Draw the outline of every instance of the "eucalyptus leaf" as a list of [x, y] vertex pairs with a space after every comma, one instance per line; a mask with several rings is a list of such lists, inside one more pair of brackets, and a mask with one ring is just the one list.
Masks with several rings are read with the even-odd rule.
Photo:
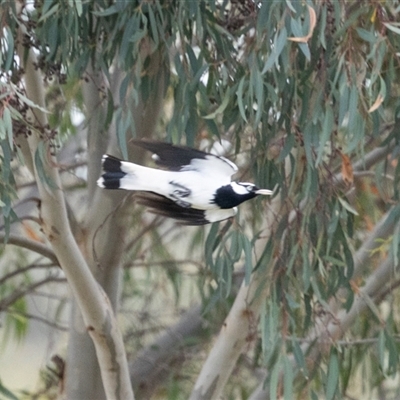
[[323, 156], [325, 152], [325, 147], [331, 134], [332, 134], [333, 129], [334, 117], [332, 108], [330, 105], [326, 105], [325, 115], [324, 118], [318, 151], [318, 157], [317, 155], [316, 165], [318, 166], [322, 160]]
[[241, 116], [244, 121], [247, 122], [246, 114], [245, 112], [245, 108], [243, 100], [243, 92], [245, 81], [245, 77], [243, 77], [240, 81], [237, 92], [238, 105], [240, 113]]
[[282, 366], [282, 363], [280, 357], [275, 363], [272, 371], [271, 372], [270, 384], [269, 388], [270, 388], [269, 392], [270, 398], [272, 400], [277, 400], [278, 398], [278, 387], [280, 378], [280, 374]]
[[253, 269], [252, 256], [252, 249], [251, 244], [248, 238], [244, 235], [241, 236], [243, 249], [245, 257], [245, 281], [246, 285], [248, 285], [250, 281], [250, 277]]
[[271, 69], [274, 64], [277, 64], [278, 59], [284, 48], [287, 43], [287, 31], [285, 27], [283, 27], [280, 31], [275, 34], [274, 43], [274, 45], [272, 51], [265, 64], [260, 74], [264, 74]]
[[326, 400], [330, 400], [334, 399], [337, 389], [339, 381], [339, 365], [338, 356], [336, 350], [332, 348], [329, 360], [326, 391]]

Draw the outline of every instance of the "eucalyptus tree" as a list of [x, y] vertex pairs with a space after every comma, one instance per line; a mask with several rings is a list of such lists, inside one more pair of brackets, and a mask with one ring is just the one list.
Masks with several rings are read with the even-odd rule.
[[[39, 287], [66, 283], [70, 291], [67, 351], [57, 357], [59, 386], [67, 399], [148, 398], [156, 394], [171, 398], [216, 399], [223, 395], [229, 398], [329, 398], [394, 391], [386, 386], [388, 377], [396, 376], [399, 366], [397, 325], [399, 222], [399, 66], [400, 31], [398, 2], [317, 2], [241, 0], [237, 1], [57, 1], [13, 2], [2, 0], [1, 4], [0, 155], [3, 253], [0, 310], [7, 315], [7, 323], [21, 335], [29, 322], [25, 298]], [[149, 162], [130, 142], [130, 137], [155, 139], [217, 150], [234, 160], [248, 180], [275, 191], [272, 200], [243, 205], [236, 219], [206, 227], [177, 227], [171, 221], [152, 216], [133, 202], [135, 196], [101, 191], [95, 184], [101, 172], [101, 156], [105, 152], [138, 162]], [[9, 262], [15, 252], [15, 245], [26, 250], [18, 264]], [[358, 374], [360, 367], [371, 378], [360, 385]], [[76, 127], [73, 116], [79, 114], [84, 121]], [[38, 280], [36, 270], [46, 270], [45, 278]], [[56, 314], [48, 323], [58, 326]], [[2, 391], [10, 398], [14, 395], [2, 386]]]

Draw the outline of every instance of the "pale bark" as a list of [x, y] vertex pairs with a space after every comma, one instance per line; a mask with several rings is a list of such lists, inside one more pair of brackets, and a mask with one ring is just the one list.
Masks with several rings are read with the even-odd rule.
[[[76, 299], [85, 322], [85, 328], [89, 333], [94, 343], [101, 371], [102, 379], [107, 398], [112, 399], [133, 399], [133, 393], [130, 383], [125, 351], [122, 338], [111, 306], [107, 297], [95, 280], [72, 234], [68, 221], [66, 206], [59, 176], [55, 161], [48, 155], [46, 160], [43, 160], [44, 171], [54, 184], [56, 188], [51, 188], [41, 182], [35, 165], [33, 173], [36, 179], [41, 200], [40, 214], [43, 231], [51, 245], [63, 270], [75, 299]], [[34, 69], [35, 56], [32, 50], [28, 50], [28, 56], [24, 58], [24, 49], [20, 46], [19, 51], [20, 59], [24, 61], [26, 95], [37, 105], [44, 107], [44, 94], [42, 78], [39, 71]], [[30, 151], [33, 158], [37, 150], [40, 140], [38, 135], [34, 133], [27, 138]], [[46, 114], [34, 108], [33, 112], [36, 124], [45, 127], [47, 123]]]
[[[253, 278], [249, 286], [243, 284], [228, 315], [208, 357], [202, 368], [201, 372], [197, 380], [190, 398], [192, 400], [204, 399], [210, 400], [219, 398], [226, 383], [241, 353], [246, 345], [252, 341], [252, 335], [258, 320], [259, 309], [266, 293], [266, 286], [261, 280], [259, 274], [255, 274], [258, 276]], [[261, 285], [265, 286], [255, 297], [255, 292]]]
[[366, 269], [370, 267], [370, 263], [373, 252], [382, 245], [382, 241], [387, 240], [392, 235], [395, 228], [399, 221], [399, 211], [396, 216], [392, 214], [394, 209], [392, 207], [376, 224], [368, 236], [363, 242], [360, 247], [356, 252], [354, 256], [354, 271], [352, 276], [352, 280], [356, 280], [362, 276]]
[[108, 94], [105, 89], [108, 85], [104, 76], [100, 71], [95, 72], [90, 64], [84, 75], [87, 80], [83, 83], [82, 87], [87, 125], [87, 157], [88, 161], [87, 168], [87, 195], [90, 200], [93, 197], [97, 188], [96, 182], [101, 172], [101, 161], [102, 155], [106, 152], [109, 140], [109, 135], [106, 129], [105, 122], [108, 102], [112, 100], [107, 98]]
[[[190, 397], [191, 400], [197, 400], [202, 399], [206, 400], [219, 399], [224, 388], [234, 368], [239, 357], [245, 348], [255, 341], [259, 316], [261, 307], [267, 295], [269, 290], [267, 269], [271, 270], [269, 266], [264, 265], [259, 268], [252, 274], [248, 285], [243, 281], [242, 285], [230, 311], [222, 326], [222, 328], [202, 368]], [[277, 216], [281, 207], [281, 203], [280, 196], [276, 196], [271, 202], [265, 217], [265, 228], [263, 236], [266, 243], [273, 234], [274, 228], [278, 221]]]
[[[87, 139], [88, 153], [88, 208], [83, 225], [84, 234], [80, 239], [80, 246], [87, 262], [95, 277], [109, 297], [112, 306], [115, 311], [118, 305], [121, 276], [121, 270], [120, 266], [126, 244], [124, 240], [131, 223], [130, 217], [132, 204], [125, 200], [129, 193], [118, 191], [106, 191], [98, 189], [95, 183], [101, 172], [101, 157], [105, 152], [116, 155], [120, 153], [117, 141], [116, 124], [115, 118], [106, 132], [104, 124], [107, 107], [107, 103], [110, 99], [104, 100], [104, 88], [108, 88], [114, 100], [114, 106], [123, 107], [118, 105], [120, 82], [125, 77], [118, 67], [114, 66], [110, 82], [106, 82], [104, 75], [93, 71], [90, 66], [85, 74], [88, 79], [84, 84], [84, 98], [88, 124], [88, 135]], [[69, 341], [67, 371], [69, 375], [66, 386], [69, 398], [91, 398], [100, 400], [105, 397], [102, 391], [98, 363], [93, 345], [84, 327], [84, 323], [80, 314], [76, 313], [77, 307], [73, 306], [71, 313], [71, 331]], [[136, 128], [140, 135], [151, 136], [163, 104], [165, 71], [158, 63], [157, 78], [160, 83], [157, 87], [159, 92], [154, 92], [146, 105], [141, 100], [132, 110]], [[84, 375], [85, 379], [78, 379]]]
[[[115, 239], [116, 235], [111, 232], [99, 229], [109, 213], [116, 208], [122, 197], [121, 193], [110, 197], [105, 197], [96, 186], [96, 180], [100, 176], [101, 166], [101, 156], [105, 153], [109, 139], [109, 132], [105, 131], [104, 123], [107, 106], [107, 101], [102, 98], [101, 88], [107, 86], [102, 73], [95, 73], [89, 67], [85, 75], [88, 81], [83, 84], [84, 100], [88, 124], [87, 131], [87, 178], [88, 182], [87, 199], [87, 211], [82, 233], [78, 239], [80, 247], [91, 271], [106, 293], [115, 313], [119, 291], [119, 280], [120, 276], [118, 267], [121, 247]], [[70, 320], [70, 330], [66, 369], [66, 398], [80, 398], [101, 400], [105, 398], [98, 360], [92, 340], [88, 333], [83, 319], [75, 299], [73, 299]], [[104, 254], [111, 256], [118, 254], [117, 260], [104, 259]], [[101, 241], [94, 242], [94, 235]], [[93, 251], [98, 251], [94, 256]]]

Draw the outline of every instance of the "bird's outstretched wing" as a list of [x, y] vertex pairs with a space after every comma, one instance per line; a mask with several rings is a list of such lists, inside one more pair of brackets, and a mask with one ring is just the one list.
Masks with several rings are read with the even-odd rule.
[[175, 219], [182, 225], [204, 225], [210, 223], [224, 220], [234, 216], [237, 212], [237, 208], [227, 209], [200, 210], [192, 208], [185, 208], [181, 207], [171, 200], [165, 197], [152, 192], [140, 192], [134, 195], [136, 202], [149, 208], [149, 211], [155, 214]]
[[143, 148], [153, 153], [153, 158], [157, 164], [171, 171], [185, 171], [192, 170], [197, 171], [205, 175], [222, 175], [228, 177], [232, 176], [238, 170], [236, 165], [232, 162], [225, 158], [187, 147], [174, 145], [168, 143], [143, 140], [135, 140], [134, 144], [139, 147]]

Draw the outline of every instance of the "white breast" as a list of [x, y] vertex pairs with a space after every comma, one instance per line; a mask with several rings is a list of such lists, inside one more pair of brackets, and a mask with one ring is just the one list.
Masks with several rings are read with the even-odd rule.
[[[190, 195], [184, 198], [184, 200], [192, 204], [193, 209], [194, 208], [205, 210], [218, 208], [216, 205], [210, 202], [214, 197], [216, 190], [220, 187], [230, 183], [230, 179], [226, 177], [222, 177], [217, 175], [214, 177], [206, 176], [196, 171], [183, 171], [181, 172], [170, 172], [171, 181], [175, 182], [189, 189], [191, 193]], [[173, 190], [174, 189], [173, 185], [170, 185], [169, 190]]]
[[187, 188], [191, 193], [187, 196], [182, 197], [182, 200], [191, 204], [193, 208], [204, 210], [219, 208], [214, 204], [210, 203], [217, 189], [222, 186], [230, 183], [230, 178], [225, 175], [218, 174], [212, 175], [201, 173], [195, 170], [173, 171], [168, 171], [150, 168], [128, 162], [122, 162], [122, 169], [126, 174], [120, 181], [120, 188], [128, 190], [147, 191], [153, 192], [174, 200], [174, 192], [177, 188], [176, 184]]

